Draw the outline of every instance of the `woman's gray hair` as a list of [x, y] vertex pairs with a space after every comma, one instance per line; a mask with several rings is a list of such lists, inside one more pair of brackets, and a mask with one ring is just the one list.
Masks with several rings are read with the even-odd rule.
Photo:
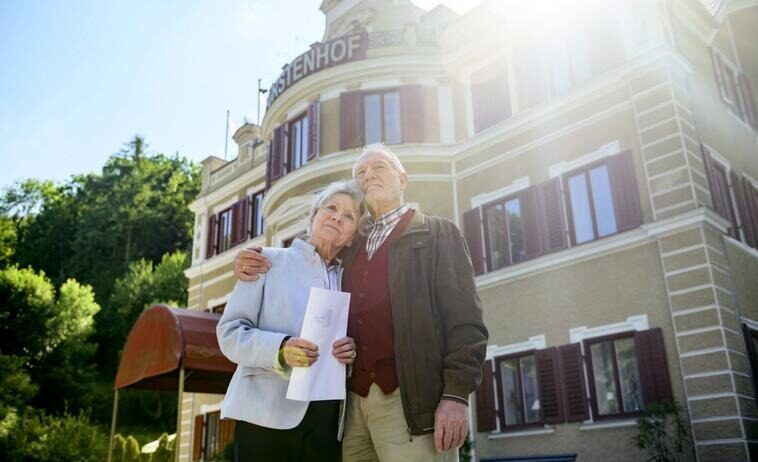
[[344, 194], [351, 198], [358, 207], [358, 214], [356, 223], [358, 230], [362, 233], [366, 228], [365, 224], [368, 219], [368, 212], [363, 200], [363, 195], [357, 185], [354, 181], [337, 181], [331, 183], [317, 195], [311, 204], [308, 216], [308, 221], [306, 235], [310, 236], [312, 232], [312, 220], [318, 212], [320, 208], [337, 194]]

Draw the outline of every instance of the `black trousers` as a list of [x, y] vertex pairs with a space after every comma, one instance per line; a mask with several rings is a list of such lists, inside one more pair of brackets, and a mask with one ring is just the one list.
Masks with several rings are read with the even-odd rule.
[[337, 439], [339, 412], [339, 401], [318, 401], [310, 403], [307, 411], [301, 423], [296, 428], [284, 430], [272, 429], [241, 421], [236, 421], [234, 447], [234, 462], [338, 462], [340, 455], [340, 445]]

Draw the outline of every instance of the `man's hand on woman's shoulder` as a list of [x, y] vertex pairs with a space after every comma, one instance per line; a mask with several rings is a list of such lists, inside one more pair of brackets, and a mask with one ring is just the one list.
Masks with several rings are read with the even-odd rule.
[[262, 255], [260, 246], [253, 247], [240, 250], [235, 257], [234, 262], [234, 273], [237, 278], [243, 281], [254, 281], [258, 279], [260, 274], [264, 273], [271, 267], [271, 263], [269, 259]]

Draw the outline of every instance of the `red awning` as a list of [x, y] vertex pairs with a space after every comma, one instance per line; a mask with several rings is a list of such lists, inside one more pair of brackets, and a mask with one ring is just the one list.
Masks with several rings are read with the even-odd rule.
[[154, 305], [142, 313], [131, 330], [125, 344], [115, 382], [115, 388], [137, 388], [176, 391], [178, 387], [179, 368], [183, 365], [185, 370], [184, 391], [206, 393], [225, 393], [229, 382], [237, 366], [223, 356], [219, 348], [216, 336], [216, 328], [220, 315], [211, 313], [169, 307], [165, 305]]

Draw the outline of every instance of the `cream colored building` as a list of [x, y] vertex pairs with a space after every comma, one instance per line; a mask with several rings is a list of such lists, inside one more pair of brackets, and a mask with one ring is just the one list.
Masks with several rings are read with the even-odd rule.
[[[233, 135], [240, 152], [228, 163], [212, 156], [203, 163], [202, 191], [190, 207], [196, 215], [189, 294], [189, 309], [222, 310], [234, 283], [231, 260], [244, 245], [284, 246], [304, 228], [303, 219], [314, 192], [332, 180], [347, 178], [362, 145], [382, 140], [398, 154], [410, 174], [406, 200], [426, 213], [447, 217], [458, 223], [468, 240], [490, 337], [484, 383], [470, 401], [475, 456], [481, 460], [566, 455], [564, 459], [634, 461], [647, 459], [632, 443], [639, 414], [653, 402], [674, 399], [681, 403], [692, 445], [684, 456], [688, 461], [758, 460], [758, 414], [754, 384], [758, 325], [758, 103], [750, 88], [758, 88], [758, 1], [637, 0], [578, 1], [565, 8], [552, 1], [484, 1], [461, 16], [442, 6], [426, 12], [403, 0], [324, 0], [321, 7], [327, 21], [324, 39], [288, 65], [269, 91], [269, 104], [261, 126], [245, 125]], [[186, 395], [180, 447], [182, 460], [205, 460], [229, 438], [217, 420], [220, 396]]]

